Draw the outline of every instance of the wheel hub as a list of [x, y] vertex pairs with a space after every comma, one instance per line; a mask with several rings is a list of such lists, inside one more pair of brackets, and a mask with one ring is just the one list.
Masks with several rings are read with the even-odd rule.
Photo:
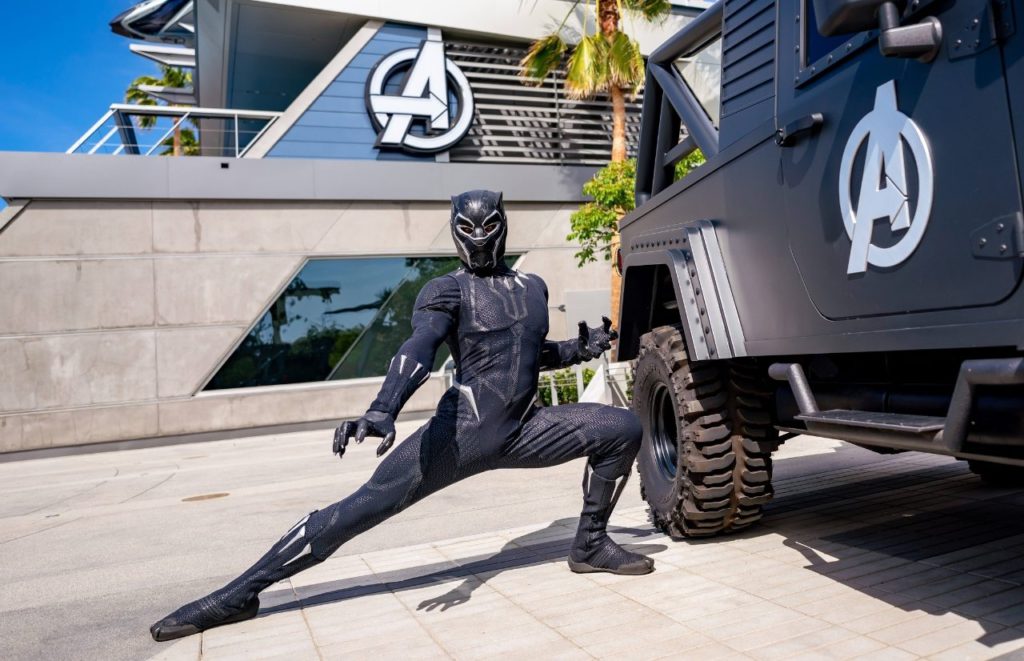
[[663, 384], [659, 384], [652, 393], [651, 406], [650, 410], [652, 415], [651, 440], [658, 468], [665, 478], [670, 480], [675, 477], [677, 465], [677, 425], [675, 408], [669, 388]]

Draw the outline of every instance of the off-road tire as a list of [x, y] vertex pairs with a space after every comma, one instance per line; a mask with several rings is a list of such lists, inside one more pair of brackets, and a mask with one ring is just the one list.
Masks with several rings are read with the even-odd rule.
[[969, 460], [968, 465], [971, 471], [980, 477], [985, 484], [995, 487], [1017, 487], [1024, 486], [1024, 466], [1009, 465], [978, 460]]
[[[771, 452], [777, 447], [778, 432], [771, 424], [770, 409], [772, 386], [765, 367], [753, 362], [726, 360], [690, 364], [681, 328], [677, 325], [658, 327], [642, 337], [638, 356], [634, 364], [633, 407], [644, 427], [644, 437], [638, 459], [642, 495], [649, 505], [652, 523], [671, 536], [706, 536], [739, 530], [761, 519], [761, 507], [773, 497]], [[670, 455], [674, 436], [675, 457]]]

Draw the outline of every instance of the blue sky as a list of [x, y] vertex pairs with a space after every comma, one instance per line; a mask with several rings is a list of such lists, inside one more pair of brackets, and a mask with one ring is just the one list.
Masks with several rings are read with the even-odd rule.
[[3, 105], [0, 115], [0, 150], [31, 151], [64, 151], [104, 113], [111, 103], [122, 101], [125, 88], [138, 75], [157, 73], [157, 65], [128, 51], [129, 40], [113, 34], [108, 27], [109, 20], [138, 0], [57, 0], [22, 2], [4, 0], [0, 5], [4, 57], [0, 59], [0, 95]]

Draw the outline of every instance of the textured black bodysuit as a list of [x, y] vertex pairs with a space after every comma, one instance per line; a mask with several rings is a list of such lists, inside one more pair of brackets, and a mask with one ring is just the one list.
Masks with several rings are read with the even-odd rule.
[[652, 560], [618, 547], [606, 534], [605, 527], [638, 450], [643, 430], [632, 412], [598, 404], [571, 404], [546, 408], [534, 406], [540, 370], [574, 365], [599, 355], [614, 337], [607, 319], [603, 328], [588, 329], [581, 321], [580, 338], [561, 342], [548, 341], [547, 287], [539, 277], [510, 270], [502, 259], [507, 226], [500, 193], [474, 190], [453, 198], [452, 235], [466, 268], [432, 280], [419, 293], [412, 318], [413, 332], [392, 360], [380, 392], [363, 418], [342, 424], [335, 436], [335, 452], [343, 456], [350, 435], [360, 441], [368, 434], [385, 438], [377, 454], [387, 451], [394, 439], [394, 419], [410, 396], [426, 380], [441, 342], [447, 343], [456, 365], [457, 381], [442, 397], [433, 417], [385, 457], [369, 481], [350, 496], [300, 520], [260, 560], [228, 585], [171, 613], [150, 628], [155, 640], [168, 640], [255, 616], [259, 607], [258, 593], [270, 585], [324, 560], [347, 541], [434, 492], [467, 477], [490, 469], [547, 467], [585, 456], [590, 457], [583, 484], [584, 507], [568, 565], [575, 572], [610, 571], [627, 575], [652, 572]]
[[349, 497], [311, 515], [306, 524], [312, 554], [323, 560], [348, 540], [435, 491], [489, 469], [547, 467], [588, 455], [593, 472], [612, 481], [628, 473], [642, 437], [639, 423], [631, 412], [598, 404], [573, 404], [544, 408], [534, 407], [539, 371], [577, 363], [576, 341], [546, 342], [548, 327], [547, 289], [541, 278], [502, 267], [489, 276], [477, 276], [462, 269], [429, 282], [418, 296], [413, 317], [413, 333], [393, 359], [384, 387], [370, 409], [394, 415], [426, 376], [440, 343], [446, 342], [456, 364], [457, 382], [442, 396], [435, 415], [387, 456], [366, 484]]

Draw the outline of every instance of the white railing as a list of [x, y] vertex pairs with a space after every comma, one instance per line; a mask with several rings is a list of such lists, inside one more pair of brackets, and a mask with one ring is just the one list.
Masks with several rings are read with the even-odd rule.
[[[67, 150], [68, 154], [81, 153], [123, 155], [173, 155], [175, 137], [177, 133], [181, 155], [198, 155], [243, 157], [246, 152], [283, 113], [278, 112], [160, 105], [113, 104], [107, 112]], [[189, 137], [187, 141], [182, 139], [183, 134]]]
[[[631, 405], [632, 385], [632, 367], [630, 362], [622, 362], [610, 363], [603, 355], [596, 370], [588, 364], [578, 365], [569, 368], [541, 372], [538, 381], [538, 398], [542, 404], [554, 406], [567, 403], [578, 402], [586, 392], [595, 398], [589, 400], [626, 408]], [[455, 377], [453, 361], [449, 358], [442, 367], [446, 387], [451, 387]], [[593, 381], [598, 378], [603, 378], [603, 383]], [[586, 375], [587, 370], [593, 374]]]

